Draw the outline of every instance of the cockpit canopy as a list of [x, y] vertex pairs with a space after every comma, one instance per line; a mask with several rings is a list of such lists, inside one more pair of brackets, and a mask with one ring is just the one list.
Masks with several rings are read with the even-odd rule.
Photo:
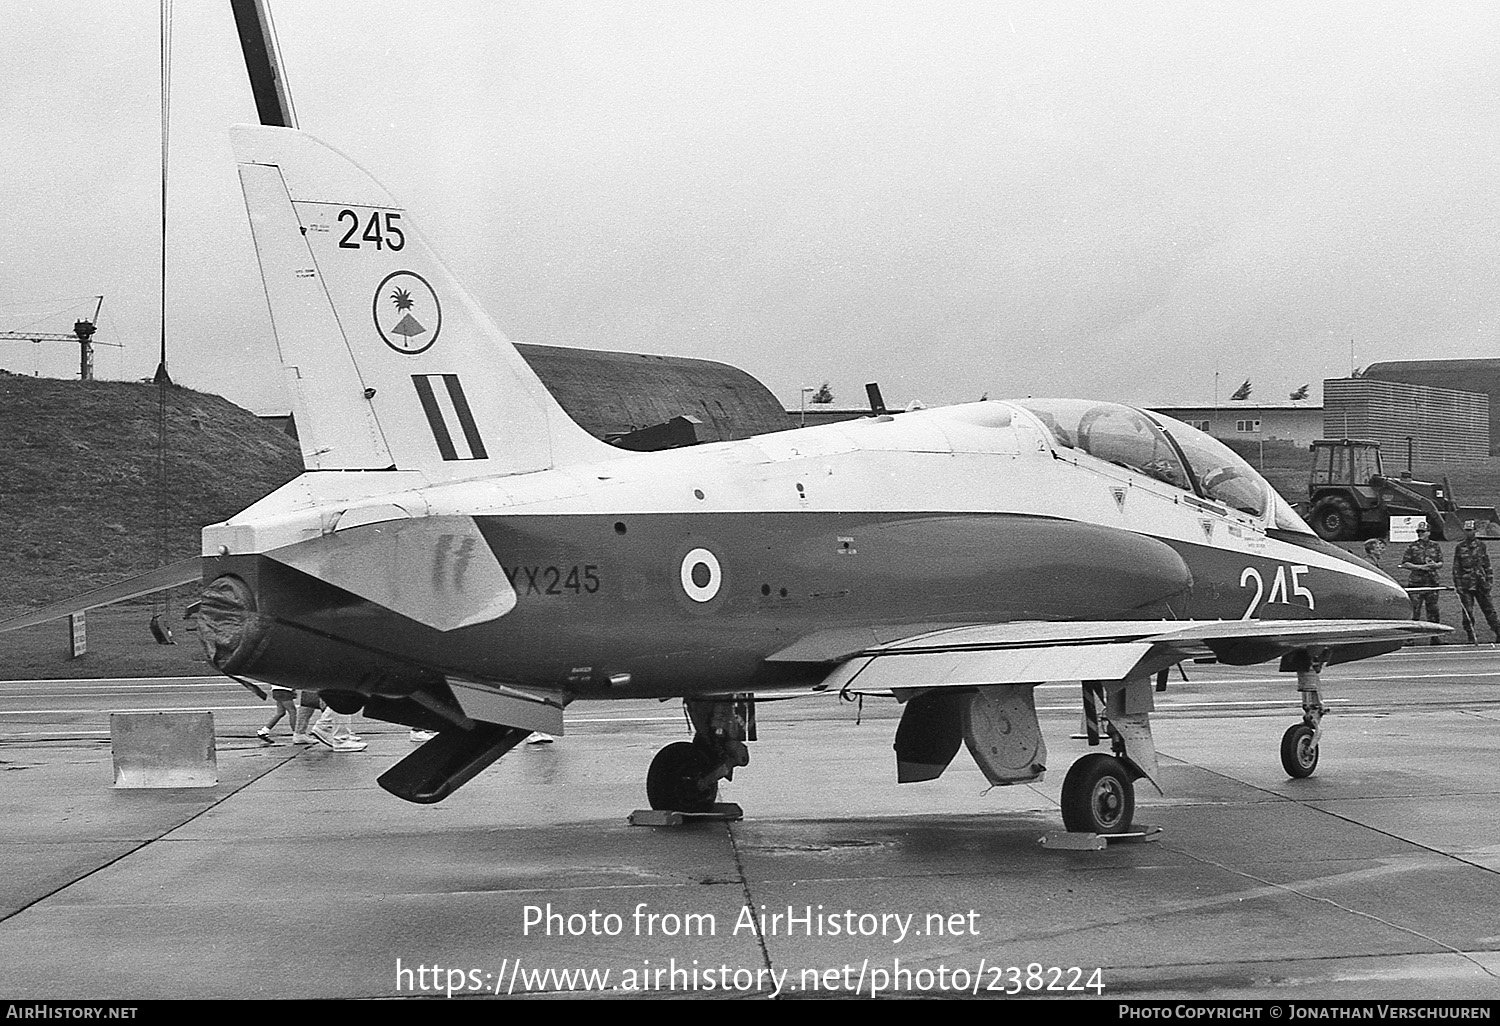
[[1220, 441], [1175, 419], [1117, 404], [1065, 399], [1027, 399], [1014, 403], [1035, 415], [1049, 429], [1056, 443], [1217, 502], [1262, 521], [1269, 517], [1275, 528], [1311, 534], [1306, 524], [1251, 466]]

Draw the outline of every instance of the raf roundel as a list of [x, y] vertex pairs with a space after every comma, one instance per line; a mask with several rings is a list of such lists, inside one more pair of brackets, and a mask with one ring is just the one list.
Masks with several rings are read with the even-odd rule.
[[386, 276], [376, 288], [372, 304], [374, 323], [378, 333], [387, 346], [400, 353], [412, 355], [424, 352], [434, 344], [441, 329], [442, 315], [438, 298], [429, 283], [418, 274], [408, 271], [398, 271]]
[[708, 549], [699, 547], [690, 551], [684, 556], [680, 570], [680, 579], [682, 587], [689, 598], [696, 602], [705, 603], [711, 601], [719, 592], [722, 582], [722, 571], [717, 557]]

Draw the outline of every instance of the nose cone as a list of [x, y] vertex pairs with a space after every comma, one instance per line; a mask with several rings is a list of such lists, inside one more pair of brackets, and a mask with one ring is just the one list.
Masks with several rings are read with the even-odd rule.
[[1315, 616], [1322, 617], [1360, 619], [1410, 619], [1412, 615], [1409, 594], [1404, 588], [1383, 571], [1367, 567], [1351, 565], [1350, 571], [1323, 575], [1328, 579], [1317, 581]]

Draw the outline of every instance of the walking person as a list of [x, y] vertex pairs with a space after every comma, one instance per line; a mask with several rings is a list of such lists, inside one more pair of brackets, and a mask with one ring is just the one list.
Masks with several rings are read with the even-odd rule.
[[297, 734], [297, 697], [295, 691], [277, 686], [272, 686], [270, 695], [271, 699], [276, 705], [276, 710], [265, 726], [256, 731], [257, 736], [263, 744], [272, 744], [271, 731], [283, 717], [287, 718], [294, 740]]
[[1464, 538], [1455, 548], [1452, 570], [1454, 586], [1458, 593], [1464, 612], [1464, 625], [1470, 644], [1478, 644], [1475, 633], [1474, 605], [1477, 603], [1497, 641], [1500, 642], [1500, 626], [1491, 600], [1492, 570], [1485, 543], [1477, 537], [1475, 520], [1463, 522]]
[[324, 707], [319, 692], [304, 688], [299, 694], [299, 701], [292, 740], [294, 744], [309, 745], [316, 744], [319, 740], [310, 732], [313, 722]]
[[309, 733], [317, 741], [338, 752], [356, 752], [365, 750], [368, 746], [365, 740], [353, 732], [352, 727], [353, 714], [336, 712], [325, 704], [323, 711], [310, 728]]

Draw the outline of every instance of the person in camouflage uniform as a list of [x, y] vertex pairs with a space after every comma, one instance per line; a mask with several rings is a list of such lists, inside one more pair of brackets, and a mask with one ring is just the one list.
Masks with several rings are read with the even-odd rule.
[[[1430, 529], [1425, 522], [1417, 527], [1418, 539], [1405, 549], [1400, 567], [1409, 571], [1408, 588], [1434, 589], [1409, 592], [1413, 620], [1422, 620], [1424, 607], [1427, 614], [1426, 618], [1434, 623], [1440, 623], [1438, 596], [1438, 573], [1443, 563], [1443, 555], [1438, 545], [1430, 540]], [[1435, 645], [1440, 644], [1440, 640], [1435, 636], [1430, 643]]]
[[1453, 580], [1464, 610], [1464, 624], [1470, 644], [1477, 644], [1473, 606], [1477, 603], [1498, 642], [1500, 642], [1500, 626], [1491, 600], [1492, 570], [1485, 545], [1476, 535], [1476, 522], [1467, 520], [1463, 525], [1465, 538], [1456, 546], [1452, 568]]

